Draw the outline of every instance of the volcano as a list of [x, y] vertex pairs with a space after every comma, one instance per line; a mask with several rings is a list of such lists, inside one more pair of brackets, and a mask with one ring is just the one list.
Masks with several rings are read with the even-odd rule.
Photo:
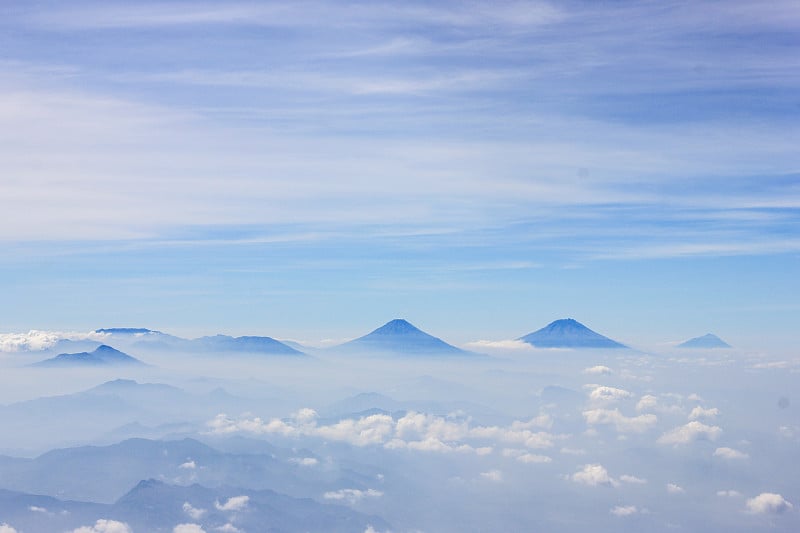
[[628, 347], [590, 329], [574, 319], [568, 318], [554, 321], [543, 328], [517, 339], [540, 348], [588, 348], [623, 349]]
[[366, 353], [372, 352], [376, 353], [400, 355], [406, 354], [413, 355], [477, 355], [449, 344], [419, 329], [404, 319], [394, 319], [366, 335], [335, 347], [334, 350], [339, 351]]

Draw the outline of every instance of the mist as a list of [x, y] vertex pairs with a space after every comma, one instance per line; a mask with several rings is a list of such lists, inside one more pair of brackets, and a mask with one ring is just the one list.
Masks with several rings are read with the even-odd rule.
[[[0, 477], [7, 492], [52, 497], [45, 513], [16, 508], [8, 496], [0, 497], [3, 520], [20, 531], [42, 531], [114, 520], [135, 530], [172, 531], [180, 516], [208, 531], [230, 524], [240, 530], [262, 531], [261, 490], [294, 498], [282, 508], [288, 513], [310, 499], [317, 507], [275, 526], [285, 531], [326, 530], [342, 525], [342, 531], [484, 531], [488, 530], [611, 531], [669, 530], [746, 531], [765, 527], [792, 532], [800, 523], [794, 504], [800, 500], [792, 469], [800, 442], [797, 390], [798, 360], [777, 360], [736, 350], [689, 350], [674, 348], [655, 354], [632, 349], [612, 350], [522, 347], [512, 342], [482, 343], [485, 353], [477, 353], [473, 342], [464, 356], [406, 353], [350, 353], [345, 350], [305, 347], [307, 352], [291, 356], [260, 353], [191, 353], [153, 347], [129, 336], [111, 335], [102, 339], [147, 365], [82, 368], [44, 368], [28, 366], [52, 354], [52, 350], [9, 352], [2, 357], [4, 388], [0, 419], [4, 428]], [[248, 497], [248, 504], [235, 512], [183, 512], [224, 494]], [[159, 510], [143, 518], [124, 505], [144, 491], [160, 502]], [[94, 514], [74, 511], [75, 502], [97, 505]], [[352, 514], [326, 516], [330, 509]]]

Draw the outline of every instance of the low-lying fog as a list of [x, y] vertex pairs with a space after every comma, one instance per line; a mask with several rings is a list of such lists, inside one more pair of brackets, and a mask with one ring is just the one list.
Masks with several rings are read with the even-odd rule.
[[307, 356], [178, 353], [165, 349], [143, 349], [121, 341], [113, 346], [149, 365], [78, 368], [43, 368], [26, 366], [46, 358], [40, 350], [3, 353], [0, 419], [0, 525], [0, 531], [175, 531], [392, 531], [396, 532], [539, 531], [800, 531], [800, 489], [796, 469], [800, 455], [800, 359], [742, 353], [736, 350], [667, 350], [653, 355], [631, 350], [550, 350], [486, 347], [489, 356], [356, 355], [309, 348]]

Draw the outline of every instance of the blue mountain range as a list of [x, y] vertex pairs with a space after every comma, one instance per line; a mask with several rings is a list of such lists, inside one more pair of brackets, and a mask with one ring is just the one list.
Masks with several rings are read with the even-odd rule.
[[296, 356], [304, 355], [303, 352], [270, 337], [262, 336], [248, 336], [234, 337], [226, 335], [207, 336], [194, 339], [187, 339], [145, 328], [103, 328], [95, 330], [96, 333], [106, 334], [108, 342], [123, 344], [134, 348], [156, 350], [171, 350], [185, 352], [223, 353], [251, 353]]

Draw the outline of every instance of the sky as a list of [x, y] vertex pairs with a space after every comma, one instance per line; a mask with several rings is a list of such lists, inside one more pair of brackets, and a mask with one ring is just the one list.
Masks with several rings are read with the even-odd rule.
[[635, 346], [657, 346], [713, 331], [735, 346], [789, 351], [796, 344], [800, 287], [800, 9], [795, 1], [755, 2], [301, 2], [92, 2], [0, 2], [0, 332], [89, 330], [115, 326], [142, 326], [190, 336], [223, 332], [312, 341], [353, 338], [399, 316], [451, 342], [517, 338], [558, 318], [573, 317], [602, 333]]

